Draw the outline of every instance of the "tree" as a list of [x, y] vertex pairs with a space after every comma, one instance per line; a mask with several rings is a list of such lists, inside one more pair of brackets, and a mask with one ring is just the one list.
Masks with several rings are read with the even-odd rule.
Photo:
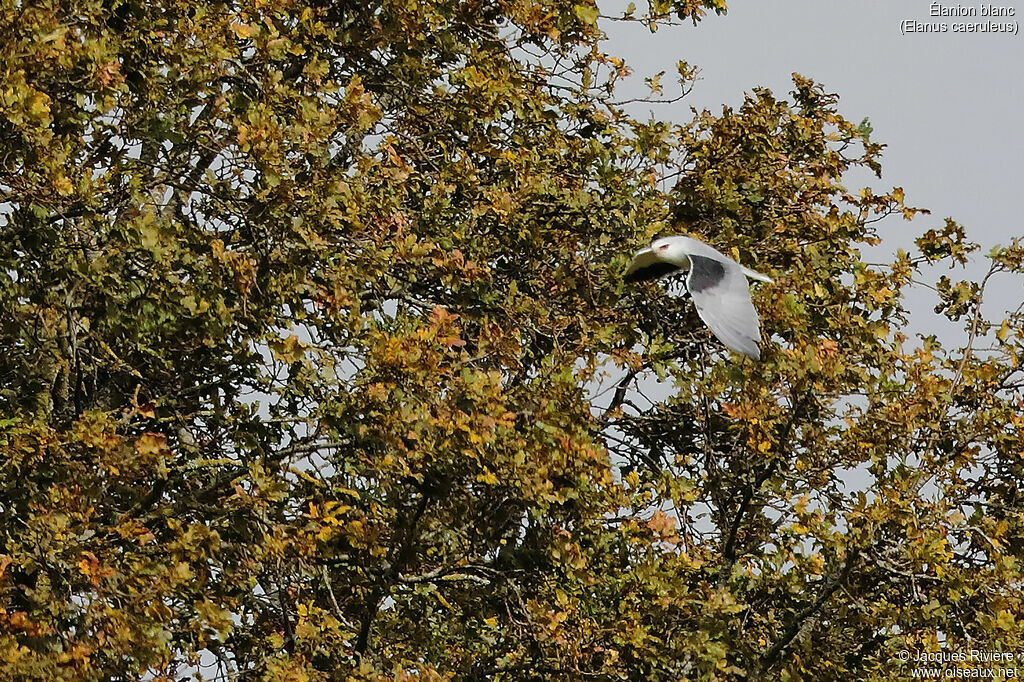
[[[884, 194], [844, 189], [843, 173], [862, 166], [879, 173], [880, 144], [838, 112], [838, 97], [797, 75], [790, 100], [756, 89], [738, 110], [704, 111], [682, 125], [627, 116], [613, 89], [628, 67], [599, 49], [598, 8], [591, 3], [270, 0], [248, 3], [93, 0], [32, 4], [7, 0], [0, 15], [0, 207], [0, 667], [4, 679], [338, 679], [614, 680], [891, 679], [907, 672], [896, 652], [962, 648], [1015, 651], [1021, 647], [1022, 342], [1020, 313], [993, 324], [980, 312], [985, 288], [1024, 264], [1020, 243], [992, 251], [990, 273], [980, 284], [939, 279], [937, 312], [964, 324], [970, 341], [954, 350], [908, 330], [901, 295], [929, 267], [963, 264], [975, 248], [955, 221], [933, 226], [888, 265], [868, 265], [859, 254], [894, 219], [918, 215], [898, 187]], [[761, 363], [742, 362], [715, 344], [687, 300], [656, 285], [628, 288], [620, 279], [633, 248], [682, 226], [777, 280], [755, 292], [767, 338]], [[726, 10], [721, 0], [655, 2], [641, 19], [652, 26]], [[672, 382], [673, 397], [650, 404], [642, 400], [651, 375]], [[684, 92], [696, 72], [679, 63]]]

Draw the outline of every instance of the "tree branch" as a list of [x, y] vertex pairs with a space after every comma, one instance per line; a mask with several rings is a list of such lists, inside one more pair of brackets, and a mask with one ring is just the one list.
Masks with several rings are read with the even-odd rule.
[[730, 570], [737, 557], [737, 543], [740, 526], [749, 509], [755, 494], [761, 486], [775, 471], [781, 462], [783, 453], [787, 447], [794, 425], [804, 409], [810, 397], [810, 390], [806, 390], [794, 406], [792, 414], [785, 427], [774, 456], [750, 484], [746, 488], [730, 527], [722, 552], [722, 565], [719, 572], [719, 585], [723, 584], [727, 578]]
[[389, 588], [400, 577], [400, 572], [406, 563], [417, 526], [431, 499], [428, 495], [422, 495], [400, 542], [394, 544], [390, 553], [390, 567], [382, 577], [371, 593], [366, 605], [366, 611], [363, 615], [356, 645], [354, 650], [361, 656], [366, 652], [373, 622], [379, 610], [380, 602]]
[[829, 599], [848, 577], [858, 555], [851, 551], [848, 555], [843, 567], [826, 578], [822, 588], [814, 602], [798, 613], [780, 638], [765, 653], [762, 657], [764, 668], [777, 663], [786, 648], [797, 638], [807, 620], [815, 616]]
[[630, 385], [637, 375], [644, 367], [642, 365], [640, 368], [629, 371], [620, 381], [617, 386], [611, 402], [608, 407], [604, 410], [598, 421], [604, 423], [612, 412], [621, 407], [625, 400]]

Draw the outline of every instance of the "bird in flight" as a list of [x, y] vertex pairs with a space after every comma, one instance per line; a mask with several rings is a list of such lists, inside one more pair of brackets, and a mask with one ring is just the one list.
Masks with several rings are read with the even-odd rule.
[[769, 283], [774, 282], [771, 278], [742, 266], [731, 258], [699, 240], [686, 236], [670, 236], [654, 240], [651, 245], [635, 253], [624, 277], [626, 282], [647, 281], [675, 273], [689, 271], [685, 282], [699, 315], [718, 339], [728, 348], [756, 360], [761, 359], [758, 344], [760, 337], [759, 318], [751, 300], [747, 277]]

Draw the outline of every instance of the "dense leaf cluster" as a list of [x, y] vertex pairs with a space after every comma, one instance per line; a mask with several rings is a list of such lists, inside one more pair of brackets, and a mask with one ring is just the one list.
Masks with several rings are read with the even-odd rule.
[[[963, 264], [975, 248], [952, 219], [930, 229], [886, 266], [865, 264], [858, 250], [915, 214], [898, 187], [883, 194], [843, 187], [849, 170], [879, 171], [880, 143], [838, 113], [837, 97], [798, 75], [789, 100], [755, 88], [740, 109], [698, 113], [684, 125], [632, 119], [614, 97], [627, 66], [599, 49], [601, 10], [590, 1], [470, 0], [262, 0], [246, 3], [119, 0], [2, 1], [0, 15], [0, 674], [5, 679], [475, 680], [892, 679], [904, 673], [894, 652], [963, 647], [1015, 651], [1022, 647], [1022, 343], [1020, 314], [992, 323], [980, 314], [985, 288], [1023, 270], [1020, 244], [994, 251], [984, 282], [938, 281], [939, 311], [966, 326], [968, 345], [956, 350], [908, 332], [902, 294], [928, 265]], [[761, 363], [742, 362], [716, 345], [685, 297], [620, 281], [630, 252], [653, 237], [687, 229], [777, 280], [755, 291], [766, 335]], [[637, 20], [652, 26], [726, 10], [721, 0], [657, 0]], [[680, 63], [684, 91], [695, 71]]]

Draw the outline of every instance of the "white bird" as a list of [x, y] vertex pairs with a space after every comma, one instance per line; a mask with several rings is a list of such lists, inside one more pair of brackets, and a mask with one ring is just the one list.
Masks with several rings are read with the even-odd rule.
[[758, 344], [760, 337], [759, 318], [751, 300], [747, 277], [769, 283], [774, 282], [771, 278], [742, 266], [732, 259], [707, 244], [688, 236], [671, 236], [654, 240], [651, 246], [640, 250], [634, 255], [625, 275], [625, 281], [632, 282], [650, 280], [678, 272], [690, 271], [685, 282], [699, 315], [718, 339], [730, 349], [755, 359], [761, 359]]

